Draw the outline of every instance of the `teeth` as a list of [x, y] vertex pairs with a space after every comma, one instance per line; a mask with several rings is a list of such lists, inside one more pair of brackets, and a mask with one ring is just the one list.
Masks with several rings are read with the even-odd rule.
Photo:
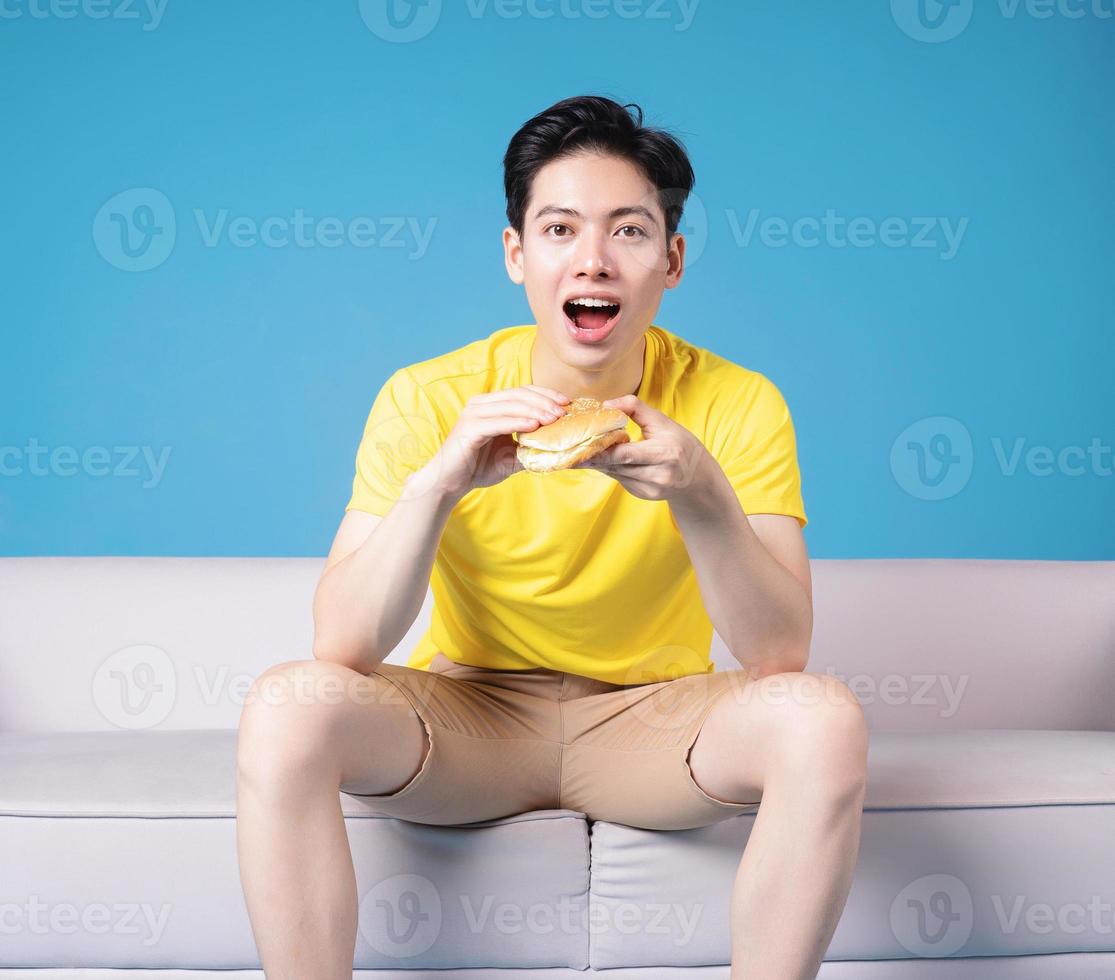
[[576, 305], [580, 305], [590, 307], [596, 307], [617, 306], [617, 303], [605, 300], [586, 297], [572, 299], [570, 302]]

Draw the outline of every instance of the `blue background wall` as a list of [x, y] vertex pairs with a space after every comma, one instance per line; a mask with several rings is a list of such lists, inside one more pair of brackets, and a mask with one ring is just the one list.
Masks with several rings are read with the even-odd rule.
[[[681, 288], [666, 294], [656, 323], [768, 376], [783, 390], [795, 420], [813, 557], [932, 556], [1115, 559], [1113, 341], [1115, 21], [1110, 0], [1035, 5], [1004, 0], [925, 10], [947, 15], [939, 28], [917, 14], [916, 0], [851, 4], [625, 0], [538, 0], [531, 6], [480, 0], [433, 1], [401, 36], [392, 35], [381, 3], [168, 3], [160, 9], [108, 0], [108, 17], [50, 0], [6, 0], [0, 23], [0, 74], [4, 95], [3, 380], [0, 402], [0, 546], [5, 554], [324, 555], [349, 496], [355, 450], [373, 397], [392, 370], [532, 318], [523, 294], [503, 272], [501, 155], [512, 132], [533, 113], [570, 94], [597, 93], [642, 104], [651, 124], [669, 127], [687, 143], [698, 178], [687, 221], [692, 260]], [[377, 244], [298, 244], [292, 225], [299, 211], [313, 220], [302, 241], [351, 231]], [[112, 213], [131, 215], [132, 248], [125, 253]], [[411, 222], [388, 235], [391, 217]]]

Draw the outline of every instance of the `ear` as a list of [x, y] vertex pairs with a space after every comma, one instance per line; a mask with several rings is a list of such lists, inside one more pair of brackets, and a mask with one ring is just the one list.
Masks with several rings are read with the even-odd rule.
[[511, 281], [517, 284], [522, 284], [524, 280], [523, 267], [523, 249], [517, 233], [511, 226], [506, 226], [503, 232], [503, 242], [505, 257], [505, 264], [507, 272]]
[[665, 288], [675, 288], [681, 281], [684, 271], [684, 260], [686, 244], [684, 235], [676, 232], [667, 253], [667, 270]]

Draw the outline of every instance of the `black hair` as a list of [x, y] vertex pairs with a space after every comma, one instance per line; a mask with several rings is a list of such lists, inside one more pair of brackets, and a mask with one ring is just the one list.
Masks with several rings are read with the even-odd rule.
[[[660, 204], [665, 215], [667, 247], [679, 225], [685, 203], [696, 179], [684, 145], [671, 133], [643, 125], [643, 110], [636, 104], [620, 105], [608, 97], [587, 95], [563, 99], [523, 123], [510, 141], [503, 159], [507, 220], [522, 239], [526, 206], [534, 176], [548, 162], [580, 152], [597, 152], [624, 158], [639, 168], [656, 187]], [[629, 106], [635, 109], [635, 117], [628, 113]]]

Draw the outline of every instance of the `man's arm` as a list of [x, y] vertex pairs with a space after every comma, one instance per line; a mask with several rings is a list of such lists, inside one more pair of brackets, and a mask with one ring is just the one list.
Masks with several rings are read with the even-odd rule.
[[[379, 521], [361, 520], [372, 515], [362, 514], [355, 519], [355, 528], [345, 526], [355, 512], [345, 516], [315, 592], [313, 603], [314, 632], [313, 657], [335, 662], [367, 675], [400, 642], [417, 617], [427, 593], [432, 567], [443, 529], [458, 498], [436, 486], [437, 468], [428, 466], [410, 475], [399, 499]], [[361, 538], [361, 529], [370, 526], [372, 530]]]
[[746, 515], [729, 481], [714, 458], [707, 454], [687, 493], [669, 498], [669, 504], [695, 569], [703, 601], [716, 630], [741, 665], [758, 677], [773, 673], [804, 670], [808, 657], [813, 625], [812, 592], [807, 552], [797, 519], [787, 515]]

